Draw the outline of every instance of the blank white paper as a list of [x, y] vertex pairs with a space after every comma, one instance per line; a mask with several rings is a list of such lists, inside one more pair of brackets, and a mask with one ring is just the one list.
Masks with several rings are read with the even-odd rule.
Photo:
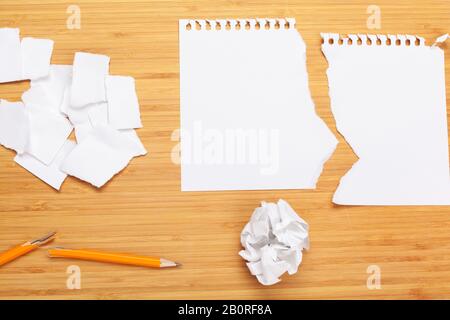
[[69, 175], [74, 176], [99, 188], [101, 187], [115, 175], [126, 167], [132, 158], [141, 152], [140, 147], [125, 135], [109, 126], [97, 126], [91, 130], [89, 134], [79, 143], [63, 162], [61, 170]]
[[108, 74], [109, 70], [109, 64], [110, 58], [104, 55], [81, 52], [75, 53], [73, 68], [73, 74], [70, 98], [71, 106], [75, 108], [80, 108], [89, 104], [97, 103], [106, 101], [105, 78]]
[[84, 122], [74, 126], [74, 130], [77, 143], [81, 143], [81, 141], [85, 139], [89, 134], [93, 128], [93, 127], [90, 122]]
[[20, 30], [15, 28], [0, 28], [0, 83], [10, 82], [15, 81], [23, 80], [22, 71], [22, 60], [21, 53], [20, 34]]
[[73, 129], [73, 128], [69, 121], [64, 117], [55, 113], [42, 110], [32, 107], [27, 107], [27, 111], [30, 119], [30, 131], [29, 142], [27, 146], [26, 152], [38, 159], [46, 165], [50, 165], [60, 149], [68, 138]]
[[93, 106], [94, 107], [88, 109], [88, 117], [90, 121], [90, 122], [93, 126], [102, 125], [108, 125], [108, 103], [100, 103]]
[[20, 155], [16, 155], [14, 159], [15, 162], [40, 179], [55, 189], [60, 190], [62, 184], [68, 175], [60, 170], [60, 166], [62, 162], [66, 157], [72, 150], [76, 145], [76, 143], [70, 140], [67, 140], [58, 152], [53, 161], [49, 165], [45, 165], [34, 157], [26, 153]]
[[22, 64], [23, 78], [32, 80], [47, 76], [49, 74], [51, 58], [54, 44], [53, 40], [47, 39], [39, 39], [28, 37], [24, 37], [21, 42]]
[[10, 101], [0, 99], [0, 144], [7, 148], [15, 150], [19, 154], [23, 153], [28, 145], [30, 125], [28, 114], [23, 103], [21, 102], [8, 102]]
[[60, 111], [59, 109], [62, 103], [65, 90], [70, 87], [72, 79], [72, 65], [50, 65], [49, 73], [48, 76], [34, 80], [30, 81], [31, 87], [37, 86], [43, 88], [43, 90], [49, 98], [49, 101], [52, 106], [56, 107], [56, 111]]
[[240, 20], [179, 20], [180, 61], [181, 165], [181, 187], [184, 191], [275, 189], [310, 189], [315, 187], [323, 165], [335, 149], [337, 141], [325, 124], [317, 115], [309, 90], [306, 63], [306, 46], [295, 26], [295, 19], [244, 19]]
[[106, 86], [108, 106], [108, 114], [109, 124], [116, 129], [128, 129], [141, 128], [142, 125], [140, 117], [139, 104], [135, 87], [135, 81], [133, 77], [123, 76], [106, 76]]
[[54, 112], [59, 113], [59, 107], [54, 103], [50, 94], [46, 91], [42, 85], [33, 85], [27, 90], [22, 94], [22, 100], [27, 107], [32, 107], [43, 110], [49, 112]]
[[329, 63], [328, 75], [331, 106], [339, 132], [343, 135], [359, 159], [342, 178], [333, 198], [333, 203], [349, 205], [450, 205], [450, 185], [447, 118], [446, 108], [444, 51], [436, 46], [426, 46], [423, 38], [407, 35], [390, 36], [376, 35], [351, 35], [347, 38], [340, 39], [339, 34], [322, 34], [324, 41], [322, 49]]

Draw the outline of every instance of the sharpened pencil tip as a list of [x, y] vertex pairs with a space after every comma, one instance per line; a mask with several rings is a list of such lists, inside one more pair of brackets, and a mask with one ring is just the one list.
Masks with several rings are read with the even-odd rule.
[[182, 264], [165, 259], [161, 258], [160, 261], [160, 266], [161, 268], [170, 267], [176, 267], [181, 265]]

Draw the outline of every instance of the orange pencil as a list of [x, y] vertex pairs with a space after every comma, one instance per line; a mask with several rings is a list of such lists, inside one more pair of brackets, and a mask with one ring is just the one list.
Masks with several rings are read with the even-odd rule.
[[5, 252], [0, 254], [0, 266], [2, 266], [9, 262], [10, 262], [24, 255], [53, 240], [57, 232], [52, 232], [40, 238], [34, 240], [28, 241], [20, 245], [14, 247], [10, 249]]
[[50, 258], [66, 258], [83, 260], [121, 264], [157, 268], [175, 267], [180, 265], [180, 264], [166, 259], [149, 257], [118, 253], [111, 253], [91, 250], [79, 249], [52, 248], [48, 251]]

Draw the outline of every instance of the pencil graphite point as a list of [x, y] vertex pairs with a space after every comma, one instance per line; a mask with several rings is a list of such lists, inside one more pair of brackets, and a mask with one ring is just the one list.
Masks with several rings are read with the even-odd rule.
[[176, 262], [171, 261], [163, 258], [160, 258], [160, 266], [161, 268], [168, 267], [174, 267], [181, 266], [181, 264]]

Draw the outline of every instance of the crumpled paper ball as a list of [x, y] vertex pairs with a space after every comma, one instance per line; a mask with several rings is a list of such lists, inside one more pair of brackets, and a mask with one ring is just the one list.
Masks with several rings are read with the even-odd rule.
[[250, 220], [244, 228], [241, 234], [241, 244], [246, 249], [239, 252], [240, 256], [247, 261], [247, 265], [252, 275], [255, 275], [260, 283], [264, 285], [272, 285], [281, 281], [279, 277], [287, 271], [291, 275], [296, 273], [302, 260], [302, 249], [309, 249], [309, 241], [308, 224], [302, 219], [297, 214], [287, 202], [281, 199], [276, 203], [270, 203], [262, 202], [260, 207], [255, 209]]

